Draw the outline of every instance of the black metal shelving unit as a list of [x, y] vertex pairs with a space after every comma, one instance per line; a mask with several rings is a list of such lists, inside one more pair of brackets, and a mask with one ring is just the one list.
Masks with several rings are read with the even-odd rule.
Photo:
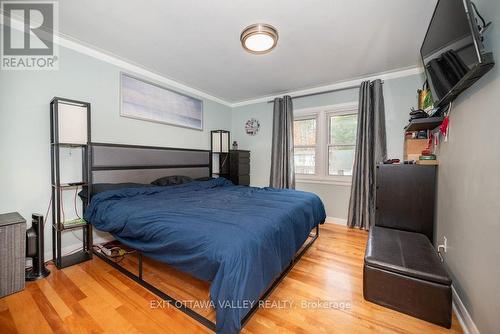
[[[211, 133], [211, 150], [210, 148], [211, 155], [210, 159], [212, 164], [212, 170], [214, 169], [213, 162], [213, 157], [217, 155], [218, 157], [218, 161], [217, 172], [211, 172], [211, 176], [223, 177], [230, 180], [230, 132], [226, 130], [212, 130]], [[218, 143], [214, 143], [214, 133], [217, 138]], [[227, 135], [227, 139], [224, 141], [223, 134]]]
[[[77, 191], [76, 187], [87, 188], [89, 177], [88, 163], [89, 155], [89, 144], [91, 140], [90, 113], [91, 111], [90, 103], [57, 97], [50, 102], [50, 125], [51, 159], [51, 197], [52, 219], [52, 252], [55, 265], [59, 269], [83, 262], [92, 258], [92, 226], [87, 223], [75, 225], [65, 226], [63, 221], [62, 212], [62, 193], [67, 190], [72, 190]], [[87, 140], [86, 144], [76, 143], [59, 142], [59, 110], [58, 108], [60, 104], [65, 104], [87, 108]], [[60, 176], [60, 169], [61, 165], [60, 156], [61, 148], [77, 148], [81, 149], [82, 157], [82, 177], [81, 181], [70, 183], [61, 183]], [[74, 231], [80, 229], [82, 232], [82, 246], [80, 250], [67, 254], [62, 254], [62, 232], [71, 230]], [[88, 199], [82, 200], [82, 214], [88, 203]]]

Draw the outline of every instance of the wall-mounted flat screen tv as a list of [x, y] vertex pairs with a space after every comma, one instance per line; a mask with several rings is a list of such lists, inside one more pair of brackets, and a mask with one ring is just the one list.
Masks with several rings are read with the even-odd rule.
[[437, 4], [421, 49], [421, 55], [427, 78], [436, 107], [441, 107], [452, 101], [462, 92], [474, 83], [495, 65], [492, 53], [485, 51], [479, 31], [475, 13], [470, 0], [439, 0]]

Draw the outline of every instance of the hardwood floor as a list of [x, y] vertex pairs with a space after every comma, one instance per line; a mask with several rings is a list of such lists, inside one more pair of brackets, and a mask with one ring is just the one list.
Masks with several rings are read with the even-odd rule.
[[[462, 333], [455, 315], [452, 328], [448, 330], [365, 301], [362, 295], [362, 272], [363, 258], [367, 235], [364, 231], [352, 230], [336, 225], [328, 224], [322, 226], [320, 237], [273, 292], [265, 306], [288, 306], [283, 308], [263, 308], [257, 311], [243, 329], [241, 333]], [[95, 258], [88, 262], [62, 270], [57, 270], [51, 266], [52, 273], [47, 279], [29, 283], [24, 291], [0, 299], [0, 333], [193, 333], [210, 333], [210, 331], [178, 310], [166, 307], [158, 308], [158, 298], [99, 259]], [[145, 272], [151, 279], [158, 280], [162, 277], [169, 277], [170, 285], [164, 289], [176, 297], [207, 298], [208, 285], [167, 268], [161, 269], [151, 262], [145, 266]], [[214, 317], [211, 310], [199, 310], [207, 316]], [[329, 305], [319, 305], [318, 301], [329, 302]]]

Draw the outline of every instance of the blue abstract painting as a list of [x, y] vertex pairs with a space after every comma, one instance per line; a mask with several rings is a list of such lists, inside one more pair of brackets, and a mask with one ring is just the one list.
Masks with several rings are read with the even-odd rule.
[[203, 130], [203, 101], [168, 89], [152, 83], [121, 73], [121, 116], [148, 121], [157, 122], [199, 130]]

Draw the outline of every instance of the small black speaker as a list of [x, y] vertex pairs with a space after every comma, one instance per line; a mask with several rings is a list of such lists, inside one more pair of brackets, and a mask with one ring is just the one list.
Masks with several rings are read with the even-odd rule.
[[26, 231], [26, 257], [32, 258], [32, 267], [26, 270], [25, 277], [25, 281], [32, 281], [47, 277], [51, 272], [46, 268], [44, 258], [44, 219], [42, 215], [34, 214], [32, 216], [32, 227]]

